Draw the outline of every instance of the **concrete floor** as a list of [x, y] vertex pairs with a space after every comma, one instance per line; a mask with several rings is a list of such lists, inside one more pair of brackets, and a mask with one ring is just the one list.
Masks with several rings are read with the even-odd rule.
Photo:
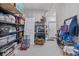
[[18, 49], [16, 49], [16, 56], [62, 56], [62, 54], [63, 56], [62, 51], [58, 46], [56, 42], [56, 40], [52, 41], [48, 41], [43, 45], [42, 46], [38, 45], [31, 44], [29, 49], [24, 51], [22, 51]]

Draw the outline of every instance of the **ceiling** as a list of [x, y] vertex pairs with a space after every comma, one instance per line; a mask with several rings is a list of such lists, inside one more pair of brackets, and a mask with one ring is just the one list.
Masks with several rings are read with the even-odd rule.
[[51, 9], [56, 9], [52, 6], [55, 4], [51, 3], [26, 3], [24, 4], [25, 8], [25, 11], [40, 11], [38, 10], [43, 11], [47, 11]]
[[24, 3], [25, 11], [24, 9], [24, 14], [27, 16], [37, 16], [35, 17], [43, 15], [43, 16], [47, 15], [48, 16], [52, 15], [51, 16], [55, 14], [55, 3]]

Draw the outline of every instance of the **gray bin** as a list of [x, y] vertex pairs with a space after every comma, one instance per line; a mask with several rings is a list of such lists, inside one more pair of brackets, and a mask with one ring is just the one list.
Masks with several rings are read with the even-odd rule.
[[26, 47], [29, 48], [30, 46], [30, 35], [25, 35], [24, 38], [24, 42]]

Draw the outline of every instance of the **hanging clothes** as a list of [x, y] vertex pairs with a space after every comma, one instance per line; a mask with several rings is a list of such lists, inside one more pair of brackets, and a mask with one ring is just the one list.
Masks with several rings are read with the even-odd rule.
[[66, 32], [68, 32], [68, 25], [65, 25], [61, 26], [61, 31]]
[[77, 16], [75, 16], [71, 18], [70, 19], [65, 21], [63, 26], [61, 26], [61, 36], [63, 37], [64, 43], [67, 43], [65, 44], [70, 43], [74, 43], [74, 37], [78, 35], [78, 27], [77, 20]]
[[68, 26], [68, 33], [69, 31], [69, 30], [72, 19], [66, 21], [66, 25]]
[[77, 16], [73, 16], [75, 17], [72, 17], [72, 20], [69, 27], [69, 34], [73, 36], [78, 36], [78, 27], [77, 20]]

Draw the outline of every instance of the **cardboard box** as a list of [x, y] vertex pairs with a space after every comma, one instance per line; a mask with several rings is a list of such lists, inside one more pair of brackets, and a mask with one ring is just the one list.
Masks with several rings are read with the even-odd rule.
[[44, 45], [45, 42], [44, 39], [40, 38], [38, 38], [33, 42], [37, 45]]

